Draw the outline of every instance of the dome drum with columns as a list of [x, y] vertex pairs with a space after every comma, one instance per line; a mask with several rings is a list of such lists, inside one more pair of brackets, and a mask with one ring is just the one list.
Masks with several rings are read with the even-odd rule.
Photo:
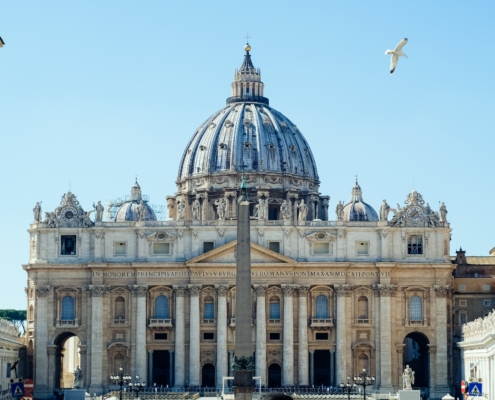
[[[218, 216], [217, 203], [224, 198], [228, 206], [225, 218], [236, 218], [234, 205], [238, 194], [236, 188], [240, 186], [241, 174], [245, 171], [247, 188], [253, 211], [259, 199], [265, 200], [267, 208], [264, 219], [282, 219], [279, 209], [285, 199], [291, 206], [290, 216], [294, 221], [298, 219], [297, 207], [303, 199], [309, 208], [306, 219], [310, 220], [317, 219], [328, 220], [328, 196], [319, 196], [319, 180], [315, 161], [309, 145], [295, 124], [282, 114], [269, 106], [268, 99], [264, 97], [264, 85], [261, 81], [260, 70], [253, 66], [249, 52], [251, 48], [247, 44], [244, 62], [240, 69], [235, 71], [235, 78], [232, 84], [232, 96], [227, 101], [227, 106], [214, 114], [201, 125], [191, 139], [183, 155], [179, 169], [176, 196], [169, 196], [167, 200], [171, 218], [180, 219], [175, 210], [178, 202], [185, 206], [183, 218], [187, 220], [213, 220]], [[192, 206], [196, 200], [200, 203], [200, 212], [193, 215]]]

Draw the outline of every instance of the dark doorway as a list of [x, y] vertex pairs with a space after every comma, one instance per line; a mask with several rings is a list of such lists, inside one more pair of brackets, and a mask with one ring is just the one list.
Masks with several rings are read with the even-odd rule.
[[281, 387], [281, 369], [280, 365], [276, 364], [271, 364], [268, 369], [268, 386], [271, 388]]
[[170, 385], [169, 379], [170, 375], [170, 356], [169, 351], [165, 350], [155, 350], [153, 353], [153, 382], [151, 383], [156, 383], [157, 386], [163, 386]]
[[329, 350], [315, 350], [314, 355], [314, 385], [317, 386], [323, 385], [326, 386], [330, 386], [330, 354]]
[[279, 211], [278, 206], [269, 206], [268, 215], [268, 219], [271, 220], [278, 220]]
[[202, 371], [202, 386], [205, 387], [215, 387], [215, 367], [211, 364], [208, 363], [203, 366]]
[[429, 349], [428, 344], [429, 342], [426, 336], [417, 332], [409, 333], [404, 340], [403, 365], [403, 369], [407, 364], [415, 373], [415, 381], [413, 385], [414, 388], [429, 388], [429, 382], [430, 373], [429, 366]]

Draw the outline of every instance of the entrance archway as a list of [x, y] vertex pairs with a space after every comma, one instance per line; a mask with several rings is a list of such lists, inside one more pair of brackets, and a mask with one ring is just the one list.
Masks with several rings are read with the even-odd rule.
[[203, 366], [202, 371], [202, 386], [205, 387], [215, 387], [215, 366], [209, 363], [208, 363]]
[[281, 385], [281, 368], [279, 364], [271, 364], [268, 369], [268, 385], [270, 388], [274, 388], [282, 386]]
[[330, 386], [330, 354], [329, 350], [315, 350], [314, 355], [314, 385], [317, 386], [323, 385], [326, 386]]
[[[424, 334], [417, 332], [413, 332], [406, 336], [403, 343], [405, 344], [403, 354], [403, 370], [407, 364], [415, 373], [415, 382], [413, 387], [418, 388], [428, 388], [430, 381], [429, 358], [429, 346], [428, 348], [429, 340]], [[401, 381], [399, 385], [403, 385]]]
[[79, 341], [78, 337], [72, 332], [64, 332], [57, 337], [54, 343], [57, 347], [55, 354], [55, 364], [54, 379], [55, 389], [67, 389], [72, 388], [74, 376], [73, 377], [73, 372], [77, 365], [81, 365], [78, 349]]
[[161, 386], [166, 387], [167, 385], [171, 386], [169, 381], [170, 377], [170, 356], [168, 350], [155, 350], [153, 353], [153, 383], [156, 383], [157, 386]]

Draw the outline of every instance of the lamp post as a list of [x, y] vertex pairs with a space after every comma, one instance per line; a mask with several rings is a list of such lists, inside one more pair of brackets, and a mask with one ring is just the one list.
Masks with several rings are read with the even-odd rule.
[[129, 389], [135, 393], [135, 397], [138, 397], [139, 392], [145, 387], [145, 382], [139, 382], [139, 376], [136, 376], [136, 380], [135, 383], [129, 383]]
[[132, 379], [130, 375], [124, 375], [122, 366], [119, 367], [119, 372], [118, 374], [114, 374], [110, 377], [114, 382], [116, 384], [120, 386], [119, 393], [120, 391], [119, 396], [120, 400], [122, 400], [122, 398], [123, 386]]
[[347, 383], [346, 384], [342, 383], [340, 385], [340, 389], [348, 395], [348, 400], [350, 400], [350, 394], [355, 390], [356, 386], [356, 384], [351, 384], [350, 381], [351, 379], [348, 375], [347, 379]]
[[369, 386], [373, 386], [375, 382], [375, 377], [373, 376], [368, 375], [365, 368], [363, 368], [363, 372], [359, 375], [354, 377], [354, 383], [358, 385], [363, 387], [363, 400], [366, 400], [366, 387]]

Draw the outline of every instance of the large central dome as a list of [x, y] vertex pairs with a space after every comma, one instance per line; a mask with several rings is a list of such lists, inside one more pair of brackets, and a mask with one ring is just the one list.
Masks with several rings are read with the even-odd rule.
[[[280, 217], [276, 211], [284, 200], [288, 200], [293, 208], [303, 199], [309, 207], [308, 218], [316, 218], [327, 219], [327, 210], [323, 211], [321, 198], [318, 193], [319, 183], [316, 165], [309, 145], [295, 124], [281, 113], [269, 106], [269, 101], [264, 95], [264, 85], [261, 79], [260, 70], [255, 68], [251, 60], [250, 45], [245, 46], [246, 53], [241, 68], [235, 71], [234, 80], [232, 84], [232, 96], [227, 99], [227, 106], [216, 112], [199, 127], [189, 142], [183, 154], [179, 168], [177, 184], [177, 197], [169, 197], [168, 203], [173, 216], [175, 206], [183, 210], [183, 218], [192, 218], [192, 204], [199, 200], [201, 213], [195, 212], [195, 216], [202, 214], [200, 219], [204, 220], [214, 216], [218, 198], [228, 199], [229, 205], [235, 196], [240, 183], [242, 172], [246, 174], [246, 185], [253, 204], [259, 199], [267, 199], [270, 205], [267, 211], [273, 220]], [[229, 207], [231, 217], [235, 208], [232, 203]], [[295, 210], [292, 217], [297, 218]]]

